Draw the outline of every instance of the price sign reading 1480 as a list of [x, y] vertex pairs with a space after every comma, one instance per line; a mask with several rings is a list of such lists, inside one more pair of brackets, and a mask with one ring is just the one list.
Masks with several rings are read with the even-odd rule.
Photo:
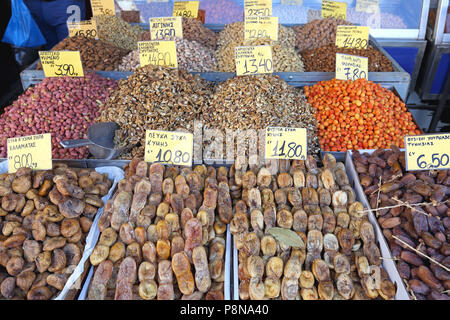
[[188, 17], [197, 18], [198, 16], [199, 5], [199, 1], [181, 1], [177, 2], [174, 2], [173, 11], [173, 16], [177, 16]]
[[52, 169], [51, 135], [50, 133], [36, 135], [12, 138], [7, 139], [8, 173], [14, 173], [22, 167], [27, 167], [36, 170], [47, 170]]
[[165, 164], [170, 164], [186, 166], [192, 166], [193, 140], [193, 133], [175, 132], [151, 130], [146, 130], [145, 153], [144, 160], [147, 162], [157, 162]]
[[251, 75], [258, 74], [273, 73], [272, 51], [270, 46], [266, 45], [262, 46], [249, 46], [235, 47], [235, 55], [236, 73], [238, 76], [243, 75]]
[[307, 154], [307, 130], [304, 128], [296, 128], [274, 127], [267, 127], [266, 132], [265, 159], [287, 159], [306, 160]]
[[342, 48], [350, 48], [363, 49], [367, 49], [369, 42], [369, 27], [365, 26], [338, 26], [336, 36], [336, 46]]
[[175, 41], [143, 41], [138, 43], [139, 54], [140, 60], [140, 65], [143, 66], [150, 64], [158, 66], [165, 66], [171, 68], [178, 68], [176, 49]]
[[445, 133], [441, 134], [433, 134], [410, 136], [405, 136], [406, 158], [406, 167], [407, 171], [422, 170], [428, 170], [432, 169], [437, 170], [441, 170], [450, 169], [450, 133]]

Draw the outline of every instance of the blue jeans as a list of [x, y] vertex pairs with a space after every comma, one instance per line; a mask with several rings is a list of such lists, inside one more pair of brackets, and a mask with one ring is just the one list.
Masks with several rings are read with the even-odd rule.
[[24, 0], [24, 2], [27, 6], [45, 38], [47, 42], [44, 49], [49, 50], [62, 40], [68, 36], [67, 19], [74, 13], [72, 12], [67, 13], [67, 8], [72, 5], [77, 5], [80, 9], [80, 19], [85, 20], [85, 2], [82, 0], [58, 0], [49, 2], [37, 0]]

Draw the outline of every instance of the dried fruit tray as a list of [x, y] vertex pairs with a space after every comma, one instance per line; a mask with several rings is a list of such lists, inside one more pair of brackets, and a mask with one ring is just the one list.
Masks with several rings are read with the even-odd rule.
[[[88, 259], [98, 239], [100, 232], [98, 226], [98, 221], [103, 213], [103, 208], [100, 208], [97, 213], [92, 223], [92, 227], [89, 232], [86, 238], [86, 242], [82, 256], [80, 261], [67, 281], [62, 291], [58, 295], [54, 300], [71, 300], [75, 298], [81, 288], [81, 285], [84, 280], [87, 273]], [[124, 171], [114, 166], [109, 166], [106, 164], [105, 166], [101, 165], [97, 166], [90, 166], [90, 168], [95, 168], [96, 171], [100, 173], [107, 173], [109, 178], [114, 181], [107, 195], [105, 195], [102, 199], [104, 203], [111, 198], [118, 182], [124, 178]], [[66, 163], [69, 167], [88, 168], [84, 160], [53, 160], [57, 163]], [[8, 171], [8, 162], [4, 160], [0, 162], [0, 173], [4, 173]]]

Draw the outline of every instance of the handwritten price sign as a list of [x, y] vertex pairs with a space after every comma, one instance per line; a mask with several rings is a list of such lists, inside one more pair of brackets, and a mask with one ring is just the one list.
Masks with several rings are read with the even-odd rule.
[[51, 133], [42, 134], [7, 139], [8, 173], [15, 173], [19, 168], [26, 167], [36, 170], [47, 170], [52, 169]]
[[39, 54], [45, 77], [62, 77], [66, 76], [73, 77], [83, 77], [84, 75], [81, 59], [79, 51], [40, 51]]
[[304, 128], [296, 128], [274, 127], [267, 127], [266, 132], [265, 159], [287, 159], [306, 160], [307, 154], [307, 130]]
[[336, 53], [336, 79], [345, 80], [355, 80], [363, 78], [368, 79], [368, 57], [362, 57], [344, 54]]
[[353, 26], [338, 26], [336, 36], [336, 46], [342, 48], [368, 49], [369, 41], [369, 27]]
[[175, 41], [143, 41], [138, 43], [140, 62], [141, 66], [144, 66], [150, 64], [158, 66], [165, 66], [171, 68], [178, 68], [176, 49]]
[[145, 153], [144, 160], [147, 162], [157, 162], [165, 164], [172, 164], [186, 166], [192, 166], [193, 142], [193, 133], [175, 132], [152, 130], [146, 130]]
[[114, 0], [91, 0], [91, 4], [93, 15], [93, 16], [104, 15], [108, 15], [115, 16], [115, 5]]
[[236, 73], [238, 76], [245, 75], [253, 75], [258, 74], [273, 73], [272, 51], [270, 46], [264, 45], [266, 46], [251, 46], [235, 47], [235, 55]]
[[410, 136], [405, 136], [406, 158], [406, 169], [409, 171], [434, 169], [435, 170], [441, 170], [450, 169], [450, 133], [445, 133], [441, 134], [433, 134]]

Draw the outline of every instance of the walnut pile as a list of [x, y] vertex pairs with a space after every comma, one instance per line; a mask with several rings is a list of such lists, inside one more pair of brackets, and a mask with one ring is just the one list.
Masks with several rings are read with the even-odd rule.
[[107, 194], [112, 185], [112, 181], [108, 177], [90, 169], [70, 168], [63, 164], [54, 164], [54, 169], [45, 171], [32, 171], [28, 168], [21, 168], [14, 174], [0, 174], [0, 196], [1, 200], [0, 217], [0, 224], [2, 232], [0, 246], [0, 288], [1, 296], [6, 299], [48, 300], [57, 296], [80, 261], [84, 250], [86, 237], [99, 208], [103, 207], [102, 197]]
[[224, 300], [225, 238], [226, 227], [232, 217], [232, 205], [228, 180], [228, 169], [224, 167], [217, 168], [200, 165], [193, 168], [166, 167], [156, 163], [149, 166], [145, 161], [134, 158], [126, 169], [126, 179], [120, 181], [114, 198], [106, 203], [104, 213], [99, 222], [101, 234], [98, 243], [90, 257], [90, 261], [96, 268], [89, 288], [88, 299], [99, 300], [172, 300], [176, 299], [191, 300]]
[[239, 295], [241, 299], [261, 300], [265, 299], [290, 300], [328, 300], [393, 299], [397, 290], [385, 270], [381, 268], [381, 253], [376, 243], [374, 229], [363, 210], [363, 205], [355, 200], [355, 193], [350, 185], [343, 163], [339, 162], [328, 153], [323, 160], [324, 168], [319, 168], [314, 158], [309, 155], [306, 161], [279, 161], [277, 167], [259, 166], [244, 173], [236, 171], [234, 182], [241, 190], [241, 196], [237, 197], [233, 194], [235, 214], [230, 225], [230, 231], [234, 234], [235, 245], [239, 252]]

